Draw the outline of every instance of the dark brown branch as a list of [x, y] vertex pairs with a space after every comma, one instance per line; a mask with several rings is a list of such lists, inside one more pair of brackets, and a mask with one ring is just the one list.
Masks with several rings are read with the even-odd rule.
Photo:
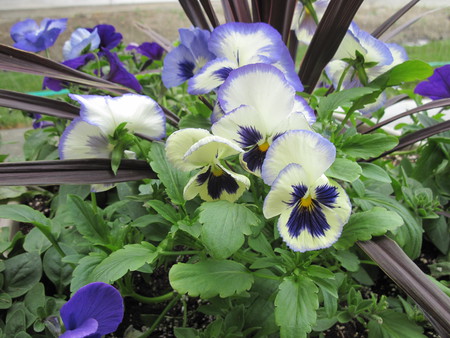
[[385, 21], [370, 34], [377, 38], [378, 38], [385, 32], [396, 22], [407, 12], [419, 2], [421, 0], [412, 0], [407, 4], [395, 13]]

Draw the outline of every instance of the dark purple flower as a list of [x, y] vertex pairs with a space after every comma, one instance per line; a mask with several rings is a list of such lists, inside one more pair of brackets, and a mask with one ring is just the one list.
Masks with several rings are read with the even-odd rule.
[[63, 305], [60, 311], [61, 317], [67, 331], [59, 337], [66, 338], [79, 338], [84, 337], [95, 338], [99, 338], [104, 335], [115, 331], [121, 322], [123, 318], [124, 311], [123, 300], [119, 292], [113, 287], [105, 283], [99, 282], [95, 282], [87, 285], [79, 289], [71, 298], [67, 303]]
[[17, 23], [11, 27], [10, 32], [11, 37], [15, 42], [13, 46], [16, 48], [31, 52], [37, 52], [45, 50], [53, 45], [60, 33], [62, 33], [66, 28], [67, 18], [59, 19], [54, 19], [44, 18], [39, 26], [33, 19], [27, 19]]
[[[90, 61], [95, 59], [95, 55], [91, 53], [89, 54], [85, 54], [80, 56], [73, 59], [67, 60], [61, 63], [63, 64], [74, 69], [78, 69], [85, 65]], [[43, 83], [43, 89], [47, 88], [55, 91], [59, 91], [65, 88], [63, 80], [52, 78], [45, 77]]]
[[116, 53], [112, 53], [103, 47], [102, 51], [107, 59], [110, 65], [110, 69], [109, 73], [104, 78], [115, 83], [121, 84], [129, 88], [133, 89], [137, 92], [142, 92], [142, 87], [134, 75], [128, 72], [120, 61], [120, 60]]
[[34, 118], [33, 124], [32, 125], [34, 129], [42, 129], [47, 127], [54, 126], [53, 122], [39, 120], [42, 118], [42, 115], [37, 113], [35, 113], [33, 118]]
[[123, 37], [121, 33], [115, 31], [115, 27], [111, 25], [105, 24], [101, 24], [91, 28], [86, 28], [89, 32], [93, 32], [96, 28], [98, 34], [100, 38], [100, 44], [99, 48], [105, 48], [109, 50], [110, 50], [117, 46], [121, 41]]
[[415, 88], [414, 93], [424, 96], [426, 96], [433, 100], [436, 100], [446, 98], [450, 98], [450, 65], [446, 65], [435, 69], [433, 75], [425, 81], [419, 83]]
[[138, 53], [147, 57], [152, 60], [159, 60], [161, 59], [164, 52], [164, 50], [158, 43], [154, 42], [145, 42], [140, 45], [130, 44], [126, 47], [126, 51], [134, 50]]

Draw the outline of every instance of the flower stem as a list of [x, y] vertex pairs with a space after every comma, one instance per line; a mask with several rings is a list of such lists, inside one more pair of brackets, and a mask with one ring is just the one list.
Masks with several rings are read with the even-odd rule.
[[160, 303], [166, 301], [170, 299], [174, 296], [174, 292], [172, 291], [162, 295], [154, 297], [149, 297], [143, 296], [134, 292], [135, 291], [131, 291], [128, 295], [142, 303], [149, 304]]
[[149, 329], [147, 330], [141, 335], [137, 338], [145, 338], [149, 336], [156, 328], [160, 323], [166, 314], [176, 303], [176, 302], [180, 300], [181, 296], [182, 295], [178, 295], [172, 299], [164, 309]]

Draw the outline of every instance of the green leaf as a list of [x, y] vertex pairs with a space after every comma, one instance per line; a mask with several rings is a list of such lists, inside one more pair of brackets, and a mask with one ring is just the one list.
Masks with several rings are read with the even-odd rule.
[[357, 158], [368, 159], [372, 157], [376, 157], [380, 155], [384, 152], [393, 148], [399, 143], [397, 137], [378, 133], [375, 134], [357, 134], [350, 137], [346, 139], [341, 147], [341, 150], [348, 155]]
[[341, 264], [345, 269], [352, 272], [356, 272], [359, 268], [360, 261], [357, 255], [347, 250], [340, 250], [338, 251], [330, 251], [330, 252]]
[[387, 86], [395, 86], [403, 83], [404, 82], [413, 82], [423, 80], [433, 75], [433, 67], [426, 63], [422, 61], [416, 60], [410, 60], [402, 63], [392, 68], [388, 73], [389, 79], [387, 82]]
[[255, 251], [261, 253], [266, 256], [269, 257], [276, 257], [272, 247], [266, 237], [263, 233], [261, 233], [257, 235], [259, 236], [254, 237], [252, 236], [248, 238], [248, 245]]
[[233, 261], [223, 260], [222, 261], [211, 259], [193, 264], [179, 263], [171, 267], [169, 274], [170, 285], [179, 293], [183, 294], [187, 293], [193, 297], [199, 296], [205, 299], [213, 297], [218, 295], [223, 298], [229, 297], [235, 294], [238, 294], [250, 288], [254, 280], [252, 274], [241, 264]]
[[83, 286], [96, 281], [92, 277], [92, 271], [108, 256], [103, 252], [92, 252], [88, 254], [90, 255], [81, 259], [76, 267], [73, 272], [73, 278], [70, 287], [70, 291], [73, 293]]
[[424, 228], [427, 235], [431, 240], [432, 243], [445, 255], [448, 253], [450, 246], [449, 225], [446, 220], [444, 216], [441, 216], [437, 219], [426, 220], [424, 224]]
[[23, 186], [4, 186], [0, 187], [0, 200], [10, 199], [18, 197], [27, 192], [27, 188]]
[[369, 94], [377, 90], [372, 88], [366, 87], [359, 87], [357, 88], [353, 88], [333, 93], [327, 96], [321, 98], [317, 108], [317, 113], [322, 119], [327, 117], [333, 113], [336, 109], [342, 106], [348, 106], [354, 101], [362, 96]]
[[199, 115], [187, 115], [180, 119], [179, 124], [178, 124], [180, 129], [191, 128], [195, 128], [210, 129], [211, 127], [211, 123], [210, 119], [204, 117]]
[[6, 293], [0, 293], [0, 309], [2, 310], [10, 308], [12, 304], [12, 299], [10, 295]]
[[279, 291], [275, 300], [275, 315], [276, 321], [280, 328], [281, 337], [306, 337], [306, 334], [310, 332], [317, 319], [316, 311], [319, 307], [318, 294], [318, 289], [312, 280], [304, 276], [299, 276], [298, 278], [288, 277], [280, 284]]
[[47, 238], [38, 228], [33, 228], [26, 236], [24, 241], [23, 248], [28, 252], [36, 252], [39, 254], [41, 254], [47, 250], [51, 245], [50, 241]]
[[146, 204], [152, 208], [161, 216], [172, 224], [174, 224], [178, 222], [181, 218], [180, 214], [175, 210], [173, 206], [170, 205], [159, 200], [151, 200], [146, 203]]
[[188, 182], [190, 177], [189, 173], [182, 172], [174, 168], [167, 160], [165, 153], [164, 145], [153, 141], [149, 155], [151, 159], [150, 164], [153, 170], [157, 173], [159, 178], [165, 187], [168, 195], [174, 204], [184, 205], [185, 201], [183, 195], [184, 188]]
[[349, 222], [345, 225], [340, 238], [334, 245], [335, 248], [339, 250], [347, 249], [352, 246], [353, 246], [356, 241], [363, 241], [370, 240], [374, 236], [379, 236], [384, 234], [388, 231], [394, 231], [403, 224], [403, 220], [397, 213], [378, 207], [374, 207], [372, 210], [358, 213], [351, 215]]
[[362, 176], [381, 182], [386, 183], [391, 183], [391, 179], [385, 170], [379, 166], [375, 164], [371, 163], [365, 163], [363, 162], [358, 164], [362, 167]]
[[37, 253], [24, 253], [5, 260], [4, 283], [3, 290], [9, 294], [13, 298], [19, 297], [29, 291], [40, 280], [42, 273], [42, 265], [40, 257]]
[[5, 337], [13, 337], [21, 332], [25, 332], [27, 327], [26, 326], [26, 321], [25, 314], [23, 310], [17, 310], [12, 314], [6, 322], [5, 329]]
[[45, 305], [45, 292], [44, 285], [41, 283], [37, 283], [26, 295], [24, 299], [24, 306], [33, 314], [37, 316], [38, 308], [40, 307], [44, 307]]
[[326, 171], [325, 176], [331, 177], [345, 181], [352, 182], [359, 178], [361, 174], [361, 168], [359, 164], [353, 161], [346, 159], [341, 158], [337, 158], [333, 163], [331, 167]]
[[[62, 262], [62, 256], [58, 253], [54, 247], [51, 247], [45, 254], [43, 260], [43, 268], [45, 273], [49, 279], [53, 282], [57, 289], [58, 293], [63, 293], [64, 287], [70, 284], [72, 275], [73, 268], [70, 264]], [[72, 255], [77, 253], [73, 248], [63, 243], [60, 243], [60, 246], [66, 255]]]
[[51, 225], [51, 220], [47, 218], [42, 214], [40, 212], [33, 209], [25, 205], [0, 205], [0, 218], [4, 218], [9, 219], [16, 221], [25, 223], [29, 223], [42, 225], [50, 227]]
[[150, 264], [155, 260], [158, 255], [156, 247], [143, 241], [141, 244], [134, 244], [126, 245], [121, 249], [114, 252], [100, 263], [92, 272], [92, 280], [101, 281], [107, 283], [113, 282], [124, 276], [129, 271], [133, 271], [137, 270], [147, 263]]
[[392, 310], [387, 310], [377, 314], [380, 318], [380, 320], [373, 319], [369, 321], [368, 326], [369, 338], [402, 338], [406, 337], [411, 338], [425, 338], [426, 336], [422, 334], [423, 328], [408, 319], [406, 315]]
[[67, 205], [70, 211], [72, 221], [73, 221], [79, 233], [85, 238], [94, 244], [109, 245], [109, 230], [102, 217], [97, 213], [95, 213], [90, 203], [83, 201], [78, 195], [69, 195], [67, 198]]
[[239, 204], [231, 203], [227, 201], [218, 201], [216, 202], [207, 202], [203, 203], [200, 209], [200, 221], [203, 225], [201, 237], [203, 242], [210, 252], [212, 256], [218, 259], [223, 259], [227, 258], [240, 249], [243, 244], [245, 239], [244, 235], [251, 235], [251, 226], [255, 226], [259, 223], [259, 219], [254, 213], [244, 206]]
[[327, 279], [334, 279], [335, 277], [334, 273], [329, 270], [326, 268], [316, 265], [310, 265], [306, 270], [307, 274], [312, 277], [317, 277]]

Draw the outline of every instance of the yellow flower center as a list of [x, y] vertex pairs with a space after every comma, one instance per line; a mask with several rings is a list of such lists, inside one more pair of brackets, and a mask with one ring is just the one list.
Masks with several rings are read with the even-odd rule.
[[300, 207], [310, 208], [312, 205], [313, 201], [311, 197], [312, 196], [302, 197], [300, 204]]
[[224, 172], [223, 171], [220, 167], [213, 167], [212, 170], [212, 174], [217, 177], [219, 177], [219, 176], [223, 175]]
[[262, 152], [266, 152], [268, 150], [269, 146], [270, 146], [268, 142], [266, 140], [266, 142], [258, 146], [259, 150]]

